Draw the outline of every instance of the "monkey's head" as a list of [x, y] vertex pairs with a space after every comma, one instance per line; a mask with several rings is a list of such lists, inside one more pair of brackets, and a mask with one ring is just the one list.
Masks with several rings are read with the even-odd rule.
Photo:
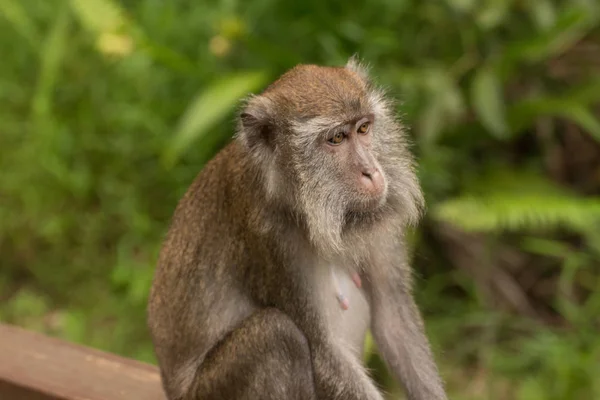
[[338, 253], [354, 246], [352, 233], [364, 233], [375, 225], [389, 223], [411, 224], [418, 220], [423, 202], [420, 188], [413, 169], [413, 159], [407, 147], [402, 128], [394, 116], [392, 103], [383, 92], [372, 84], [365, 70], [354, 58], [344, 67], [324, 67], [312, 65], [300, 65], [284, 74], [260, 95], [251, 97], [241, 113], [237, 137], [260, 169], [267, 200], [282, 204], [296, 215], [302, 221], [313, 244], [321, 250]]

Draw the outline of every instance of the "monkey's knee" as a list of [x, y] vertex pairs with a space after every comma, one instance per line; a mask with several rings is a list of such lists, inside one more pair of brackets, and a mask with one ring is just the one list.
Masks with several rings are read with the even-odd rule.
[[310, 351], [308, 341], [303, 333], [292, 320], [287, 315], [276, 309], [272, 308], [267, 308], [257, 313], [257, 319], [260, 320], [259, 325], [263, 326], [267, 324], [271, 327], [262, 333], [267, 345], [272, 345], [278, 342], [285, 345], [288, 350], [305, 353]]
[[312, 400], [316, 399], [309, 345], [307, 339], [288, 316], [275, 309], [264, 309], [257, 312], [244, 321], [237, 329], [232, 332], [216, 347], [210, 351], [197, 373], [196, 384], [191, 387], [190, 399], [221, 399], [250, 400], [258, 399], [273, 400], [277, 399], [302, 400]]
[[272, 328], [267, 330], [268, 334], [263, 336], [262, 344], [266, 347], [259, 358], [260, 368], [255, 371], [255, 383], [257, 387], [269, 387], [271, 393], [279, 398], [308, 400], [316, 399], [313, 376], [312, 364], [309, 344], [305, 336], [288, 316], [275, 309], [266, 309], [261, 312], [260, 319], [269, 323]]

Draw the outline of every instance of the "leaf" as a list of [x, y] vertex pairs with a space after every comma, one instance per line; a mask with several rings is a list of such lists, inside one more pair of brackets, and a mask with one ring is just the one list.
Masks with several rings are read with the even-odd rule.
[[496, 27], [502, 23], [506, 19], [508, 12], [508, 3], [504, 0], [498, 0], [494, 1], [487, 1], [480, 10], [476, 13], [475, 20], [478, 26], [484, 30], [489, 30]]
[[565, 189], [531, 170], [511, 170], [496, 167], [480, 173], [480, 177], [467, 185], [464, 195], [443, 202], [435, 206], [432, 211], [434, 218], [454, 225], [468, 231], [491, 232], [528, 230], [533, 229], [552, 229], [562, 226], [585, 235], [587, 227], [595, 227], [600, 219], [600, 197], [583, 198]]
[[462, 12], [464, 13], [471, 12], [474, 8], [476, 4], [475, 0], [446, 0], [446, 3], [453, 9], [458, 12]]
[[484, 126], [497, 138], [501, 139], [507, 137], [508, 129], [505, 117], [505, 108], [502, 93], [502, 86], [497, 76], [491, 68], [484, 67], [478, 71], [473, 79], [471, 89], [471, 100], [474, 109]]
[[210, 132], [210, 129], [233, 109], [241, 97], [252, 91], [257, 89], [265, 83], [267, 77], [264, 72], [255, 72], [247, 71], [228, 76], [214, 83], [197, 96], [185, 112], [181, 119], [173, 140], [163, 155], [163, 160], [167, 166], [172, 166], [177, 160], [181, 154], [194, 140], [198, 140]]
[[578, 85], [574, 86], [567, 90], [565, 94], [560, 98], [565, 98], [583, 105], [591, 105], [596, 102], [600, 101], [600, 75], [596, 75]]
[[598, 141], [600, 142], [600, 121], [596, 117], [596, 116], [583, 106], [578, 104], [572, 104], [567, 107], [565, 107], [559, 110], [560, 114], [576, 123]]
[[37, 38], [38, 36], [33, 22], [29, 17], [18, 0], [0, 0], [0, 14], [12, 24], [16, 31], [26, 38], [29, 43], [32, 47], [36, 47]]
[[77, 15], [82, 25], [87, 29], [97, 34], [104, 32], [114, 31], [124, 24], [124, 14], [122, 9], [116, 3], [111, 0], [70, 0], [71, 7]]
[[136, 39], [138, 42], [139, 49], [154, 60], [166, 66], [175, 71], [181, 72], [185, 74], [194, 75], [198, 72], [196, 64], [185, 56], [170, 48], [150, 41], [142, 31], [138, 29], [137, 32]]
[[550, 257], [554, 257], [562, 259], [568, 257], [573, 251], [568, 245], [558, 240], [533, 237], [523, 237], [519, 246], [523, 249], [531, 253]]
[[[465, 106], [463, 98], [460, 90], [454, 78], [441, 66], [430, 67], [422, 71], [417, 71], [407, 74], [403, 78], [404, 87], [414, 85], [416, 81], [425, 93], [424, 107], [420, 112], [418, 116], [418, 130], [420, 143], [425, 146], [429, 146], [435, 143], [438, 139], [441, 133], [463, 115]], [[409, 80], [413, 80], [412, 84]]]
[[548, 393], [546, 389], [547, 383], [543, 382], [542, 379], [535, 377], [531, 376], [526, 378], [517, 388], [517, 400], [544, 400], [545, 398], [544, 393]]
[[426, 108], [422, 111], [418, 121], [419, 133], [419, 139], [423, 147], [428, 147], [434, 144], [437, 140], [443, 124], [443, 105], [439, 99], [431, 99]]
[[553, 27], [556, 21], [556, 11], [554, 6], [551, 1], [547, 0], [539, 0], [529, 3], [528, 5], [530, 12], [531, 17], [537, 26], [539, 30], [543, 31], [549, 29]]
[[504, 64], [514, 66], [518, 60], [523, 60], [531, 62], [536, 62], [561, 53], [566, 49], [570, 47], [582, 37], [594, 26], [596, 17], [581, 9], [573, 8], [562, 13], [553, 27], [549, 28], [541, 35], [537, 34], [529, 39], [524, 38], [506, 47], [502, 58]]
[[370, 356], [376, 352], [376, 347], [371, 333], [369, 330], [365, 336], [363, 355], [363, 360], [368, 360]]
[[474, 179], [464, 180], [462, 185], [469, 194], [478, 196], [510, 193], [531, 194], [547, 196], [562, 196], [570, 193], [550, 180], [540, 175], [538, 170], [531, 168], [522, 167], [516, 170], [502, 162], [497, 162], [491, 161], [479, 168]]
[[[133, 51], [133, 43], [147, 55], [156, 61], [181, 72], [192, 74], [197, 72], [196, 65], [186, 57], [173, 49], [161, 45], [150, 40], [144, 30], [132, 20], [126, 18], [125, 12], [114, 0], [71, 0], [71, 5], [81, 23], [87, 30], [98, 36], [98, 51], [110, 54], [111, 50], [102, 45], [112, 40], [118, 48], [123, 46], [122, 55], [126, 55]], [[127, 31], [120, 31], [124, 26]]]
[[521, 130], [529, 124], [536, 118], [543, 115], [561, 117], [576, 123], [598, 141], [600, 141], [600, 122], [596, 116], [587, 108], [585, 103], [590, 103], [595, 101], [594, 97], [599, 97], [597, 92], [591, 97], [592, 91], [587, 90], [583, 92], [572, 91], [564, 97], [547, 97], [528, 99], [522, 101], [512, 107], [508, 113], [508, 118], [511, 130], [516, 131]]
[[50, 109], [50, 105], [53, 92], [64, 56], [68, 39], [70, 17], [67, 9], [64, 7], [59, 13], [52, 29], [43, 46], [41, 57], [41, 68], [38, 77], [36, 92], [33, 99], [33, 111], [36, 117], [46, 116]]
[[582, 198], [566, 195], [558, 195], [550, 196], [546, 194], [523, 193], [511, 192], [477, 196], [467, 195], [442, 202], [433, 209], [434, 218], [449, 223], [467, 231], [484, 232], [518, 231], [522, 230], [539, 229], [548, 230], [563, 226], [577, 232], [582, 232], [582, 227], [596, 225], [600, 219], [600, 198]]

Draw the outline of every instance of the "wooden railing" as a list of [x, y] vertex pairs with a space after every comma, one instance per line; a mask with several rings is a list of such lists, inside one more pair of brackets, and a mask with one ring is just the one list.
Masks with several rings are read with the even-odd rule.
[[156, 367], [86, 347], [69, 343], [19, 328], [0, 324], [0, 400], [165, 400], [158, 371]]

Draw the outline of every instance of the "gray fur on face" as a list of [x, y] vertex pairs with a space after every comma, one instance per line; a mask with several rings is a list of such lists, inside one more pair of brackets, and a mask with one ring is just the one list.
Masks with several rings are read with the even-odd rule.
[[[407, 139], [400, 123], [394, 116], [394, 102], [386, 96], [384, 91], [371, 83], [367, 68], [359, 63], [356, 58], [352, 58], [344, 68], [358, 76], [357, 89], [351, 93], [345, 93], [341, 90], [327, 93], [330, 98], [321, 102], [339, 104], [338, 109], [351, 110], [355, 114], [374, 114], [374, 123], [372, 129], [372, 154], [379, 165], [387, 186], [385, 204], [374, 213], [357, 213], [348, 209], [355, 199], [360, 200], [360, 194], [348, 187], [338, 178], [345, 172], [337, 167], [334, 160], [319, 147], [320, 141], [354, 114], [334, 112], [325, 113], [307, 118], [271, 119], [274, 128], [285, 132], [279, 132], [289, 138], [289, 143], [283, 144], [258, 155], [263, 169], [263, 186], [268, 197], [278, 201], [285, 201], [294, 209], [303, 210], [299, 218], [305, 223], [308, 236], [315, 247], [325, 255], [345, 254], [355, 258], [353, 252], [361, 253], [363, 249], [357, 245], [365, 231], [365, 226], [374, 223], [383, 224], [386, 219], [388, 224], [401, 226], [417, 224], [425, 204], [414, 170], [413, 159], [408, 149]], [[276, 97], [268, 94], [251, 99], [267, 115], [286, 115], [277, 110]], [[244, 143], [248, 140], [242, 133], [238, 138]], [[365, 105], [358, 111], [352, 104]], [[281, 174], [281, 170], [288, 170], [288, 176]], [[358, 102], [352, 97], [357, 95], [361, 97]]]

